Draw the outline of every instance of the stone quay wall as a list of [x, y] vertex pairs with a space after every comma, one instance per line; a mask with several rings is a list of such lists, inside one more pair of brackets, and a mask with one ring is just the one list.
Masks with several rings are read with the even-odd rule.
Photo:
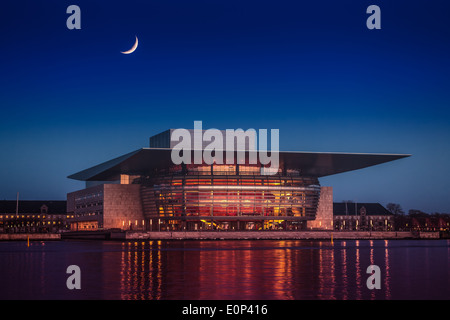
[[62, 235], [58, 234], [50, 233], [46, 233], [38, 234], [40, 233], [21, 234], [17, 233], [19, 234], [0, 234], [0, 241], [26, 241], [29, 239], [30, 241], [39, 240], [43, 241], [46, 240], [60, 240]]
[[[372, 239], [405, 239], [422, 238], [421, 234], [414, 234], [408, 231], [372, 231], [374, 232], [366, 231], [341, 231], [337, 232], [325, 231], [238, 231], [181, 231], [147, 232], [129, 231], [123, 234], [117, 235], [117, 239], [121, 238], [131, 240], [136, 239], [172, 240], [195, 240], [244, 239], [250, 240], [265, 239], [305, 240], [318, 240]], [[439, 232], [428, 233], [422, 237], [424, 238], [439, 238]]]

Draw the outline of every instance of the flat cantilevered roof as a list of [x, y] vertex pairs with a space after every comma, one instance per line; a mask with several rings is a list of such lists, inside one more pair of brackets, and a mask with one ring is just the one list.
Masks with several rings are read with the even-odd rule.
[[[411, 156], [408, 154], [390, 154], [356, 153], [320, 152], [293, 152], [279, 151], [279, 166], [283, 169], [290, 169], [299, 170], [301, 175], [321, 177], [364, 168]], [[167, 148], [143, 148], [71, 175], [67, 178], [84, 181], [101, 181], [116, 180], [119, 174], [136, 175], [144, 175], [153, 172], [154, 170], [166, 168], [172, 164], [171, 153], [173, 149]]]

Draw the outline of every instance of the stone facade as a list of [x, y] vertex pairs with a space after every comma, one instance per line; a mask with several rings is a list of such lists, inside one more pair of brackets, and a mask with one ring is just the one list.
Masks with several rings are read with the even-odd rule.
[[333, 191], [332, 187], [321, 187], [319, 203], [315, 220], [309, 221], [307, 223], [307, 228], [314, 230], [333, 230]]
[[145, 228], [140, 193], [140, 185], [136, 184], [104, 184], [103, 225], [104, 229], [116, 228], [136, 230], [141, 230]]

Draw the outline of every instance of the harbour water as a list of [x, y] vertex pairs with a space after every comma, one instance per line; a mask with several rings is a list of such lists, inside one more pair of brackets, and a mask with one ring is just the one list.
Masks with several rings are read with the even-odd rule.
[[[0, 241], [0, 299], [60, 299], [187, 300], [346, 300], [450, 299], [450, 240], [339, 240], [333, 241], [277, 240], [167, 241], [80, 241], [31, 241], [29, 248], [24, 241]], [[366, 272], [369, 265], [380, 266], [380, 289], [368, 290], [366, 282], [370, 275]], [[66, 283], [69, 276], [66, 269], [71, 265], [79, 265], [81, 289], [68, 289]]]

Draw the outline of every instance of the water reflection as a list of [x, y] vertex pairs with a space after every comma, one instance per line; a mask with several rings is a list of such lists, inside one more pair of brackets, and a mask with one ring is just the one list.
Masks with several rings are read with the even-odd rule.
[[343, 291], [342, 289], [343, 298], [345, 301], [348, 297], [348, 293], [347, 289], [348, 285], [347, 272], [348, 272], [347, 267], [348, 262], [347, 259], [346, 241], [342, 241], [341, 244], [342, 248], [341, 250], [342, 268], [341, 272], [342, 272], [341, 278], [343, 282]]
[[[145, 241], [115, 242], [49, 242], [44, 245], [34, 244], [29, 248], [19, 243], [0, 243], [0, 270], [2, 285], [0, 292], [0, 299], [129, 299], [133, 300], [150, 299], [280, 299], [450, 299], [450, 242], [446, 240], [438, 241], [369, 240], [326, 241], [242, 241]], [[80, 266], [82, 273], [82, 290], [76, 291], [66, 289], [66, 267], [72, 264]], [[381, 290], [369, 290], [366, 285], [367, 267], [372, 264], [379, 265], [381, 272]]]
[[[370, 265], [374, 265], [375, 264], [374, 259], [374, 249], [373, 244], [374, 246], [374, 241], [372, 240], [369, 241], [370, 249]], [[376, 289], [370, 291], [370, 299], [372, 299], [372, 301], [375, 297]], [[367, 274], [367, 267], [365, 267], [366, 271]], [[369, 275], [370, 277], [370, 274]], [[366, 285], [367, 287], [367, 284]]]
[[389, 253], [389, 247], [388, 249], [389, 241], [387, 240], [384, 241], [385, 245], [385, 259], [384, 263], [385, 267], [385, 274], [384, 279], [385, 279], [384, 283], [385, 293], [385, 297], [386, 299], [390, 299], [391, 298], [390, 289], [390, 272]]
[[[122, 243], [122, 248], [120, 264], [120, 298], [123, 300], [137, 300], [160, 299], [162, 291], [162, 280], [161, 241], [150, 241], [149, 243], [143, 242], [126, 242]], [[114, 264], [114, 261], [109, 262]]]
[[362, 288], [363, 282], [361, 273], [362, 271], [360, 264], [361, 264], [360, 259], [360, 241], [356, 239], [355, 244], [355, 248], [356, 246], [355, 253], [355, 266], [356, 272], [355, 270], [356, 280], [356, 299], [358, 299], [358, 300], [362, 298]]
[[[391, 277], [390, 273], [389, 242], [359, 241], [337, 241], [334, 246], [328, 242], [282, 241], [275, 242], [237, 241], [210, 242], [206, 241], [190, 242], [164, 242], [158, 241], [122, 243], [120, 270], [120, 299], [127, 299], [352, 299], [391, 299], [390, 285]], [[366, 286], [366, 280], [369, 275], [365, 273], [369, 264], [377, 264], [384, 272], [382, 290], [369, 290]], [[377, 257], [382, 253], [383, 260]], [[109, 260], [106, 264], [115, 264]]]

